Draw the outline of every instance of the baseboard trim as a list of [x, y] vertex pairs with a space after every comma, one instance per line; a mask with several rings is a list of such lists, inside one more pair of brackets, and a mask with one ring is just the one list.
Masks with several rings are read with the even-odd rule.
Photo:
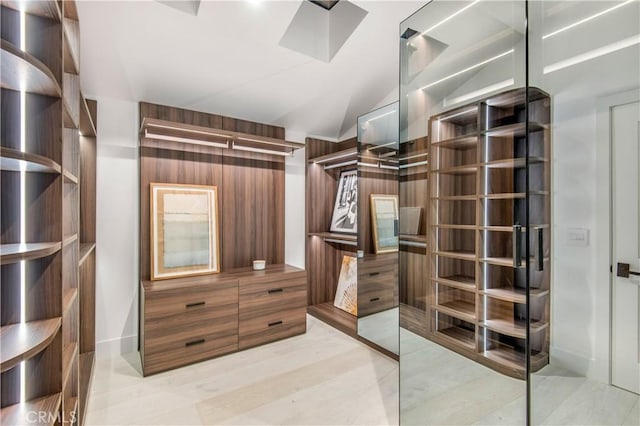
[[101, 359], [109, 358], [120, 355], [137, 351], [138, 349], [138, 335], [131, 335], [129, 336], [124, 336], [117, 338], [106, 340], [96, 342], [96, 358]]
[[609, 381], [606, 366], [603, 366], [602, 363], [593, 358], [589, 358], [579, 354], [553, 346], [550, 347], [550, 363], [553, 365], [558, 366], [577, 374], [599, 382], [608, 383]]

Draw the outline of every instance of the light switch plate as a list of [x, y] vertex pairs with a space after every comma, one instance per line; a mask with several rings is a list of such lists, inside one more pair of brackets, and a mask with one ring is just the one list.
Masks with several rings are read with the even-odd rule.
[[589, 229], [583, 228], [568, 228], [566, 234], [566, 245], [571, 246], [585, 247], [589, 245]]

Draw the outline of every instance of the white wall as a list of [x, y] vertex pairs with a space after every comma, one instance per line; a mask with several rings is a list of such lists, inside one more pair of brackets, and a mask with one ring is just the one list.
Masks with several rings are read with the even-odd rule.
[[137, 350], [138, 318], [138, 214], [139, 209], [138, 172], [138, 116], [137, 103], [98, 97], [97, 193], [96, 302], [96, 352], [98, 357], [106, 357], [116, 354]]
[[[138, 103], [98, 97], [97, 204], [96, 339], [96, 351], [98, 356], [103, 358], [138, 350], [138, 342], [139, 212]], [[285, 263], [304, 268], [305, 260], [305, 151], [301, 149], [292, 157], [286, 159], [285, 168]], [[305, 134], [287, 132], [287, 140], [304, 142]]]
[[[285, 263], [302, 268], [305, 268], [305, 220], [306, 216], [305, 203], [305, 149], [301, 149], [296, 151], [292, 157], [287, 157], [285, 163]], [[305, 135], [298, 132], [286, 131], [286, 139], [290, 141], [304, 143], [305, 139]]]

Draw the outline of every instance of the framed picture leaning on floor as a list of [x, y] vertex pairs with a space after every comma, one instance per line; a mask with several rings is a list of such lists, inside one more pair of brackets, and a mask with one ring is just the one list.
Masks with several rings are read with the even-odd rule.
[[331, 221], [330, 232], [336, 232], [353, 234], [357, 234], [357, 170], [352, 170], [341, 172], [338, 183], [338, 187]]

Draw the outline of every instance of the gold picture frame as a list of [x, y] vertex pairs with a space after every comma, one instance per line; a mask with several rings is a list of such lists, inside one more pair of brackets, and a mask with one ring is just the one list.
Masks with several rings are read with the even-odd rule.
[[189, 276], [220, 273], [220, 249], [218, 199], [216, 186], [150, 183], [150, 244], [151, 281]]
[[371, 212], [371, 218], [374, 246], [375, 254], [395, 252], [399, 251], [398, 224], [398, 199], [397, 195], [376, 194], [370, 194]]

